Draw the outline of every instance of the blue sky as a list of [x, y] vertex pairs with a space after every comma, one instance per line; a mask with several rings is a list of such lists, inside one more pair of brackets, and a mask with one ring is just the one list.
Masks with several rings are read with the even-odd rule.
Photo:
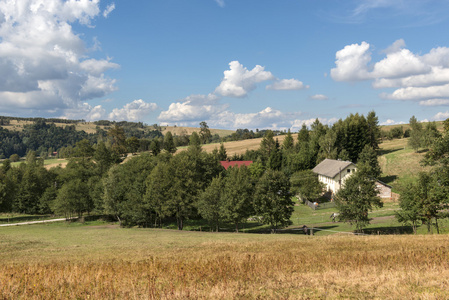
[[407, 123], [412, 114], [422, 121], [443, 120], [449, 117], [449, 10], [449, 2], [441, 0], [276, 0], [68, 0], [0, 0], [0, 115], [29, 117], [58, 117], [93, 121], [101, 119], [139, 121], [149, 124], [196, 126], [204, 120], [213, 128], [265, 128], [298, 130], [303, 123], [309, 124], [317, 118], [327, 125], [352, 113], [366, 114], [375, 109], [381, 124]]

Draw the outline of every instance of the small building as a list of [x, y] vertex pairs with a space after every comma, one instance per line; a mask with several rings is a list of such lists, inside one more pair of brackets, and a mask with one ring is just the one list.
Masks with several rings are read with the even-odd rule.
[[342, 186], [346, 178], [356, 171], [356, 165], [349, 161], [345, 161], [329, 159], [325, 159], [312, 170], [314, 173], [318, 174], [318, 180], [325, 184], [325, 190], [333, 194], [337, 192]]
[[376, 180], [375, 184], [378, 191], [378, 196], [382, 199], [392, 199], [392, 187], [383, 182], [379, 180]]
[[230, 167], [236, 167], [234, 166], [240, 167], [244, 165], [244, 166], [248, 167], [254, 162], [252, 161], [232, 161], [226, 160], [228, 161], [220, 161], [220, 163], [226, 170]]
[[[314, 173], [318, 174], [318, 180], [325, 184], [325, 190], [330, 193], [331, 198], [343, 185], [345, 180], [356, 171], [357, 168], [355, 164], [349, 161], [334, 160], [330, 159], [325, 159], [313, 169]], [[378, 196], [383, 199], [392, 199], [392, 187], [381, 181], [374, 178], [376, 187], [378, 191]]]

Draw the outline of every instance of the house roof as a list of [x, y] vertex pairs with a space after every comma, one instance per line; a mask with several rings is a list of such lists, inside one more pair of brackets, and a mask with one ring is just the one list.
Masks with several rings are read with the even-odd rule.
[[252, 161], [220, 161], [220, 163], [226, 170], [230, 167], [236, 167], [234, 166], [241, 167], [243, 165], [247, 166], [248, 167], [254, 162]]
[[325, 159], [312, 170], [315, 173], [329, 177], [333, 178], [343, 170], [349, 166], [354, 165], [353, 163], [349, 161], [345, 161], [329, 159]]

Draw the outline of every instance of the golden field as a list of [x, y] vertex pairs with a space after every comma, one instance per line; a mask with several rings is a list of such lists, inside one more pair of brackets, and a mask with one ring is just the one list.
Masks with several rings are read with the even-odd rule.
[[300, 234], [250, 234], [187, 232], [147, 229], [123, 229], [109, 225], [91, 226], [51, 224], [0, 229], [0, 299], [7, 299], [445, 299], [449, 298], [449, 235], [390, 236], [307, 236]]

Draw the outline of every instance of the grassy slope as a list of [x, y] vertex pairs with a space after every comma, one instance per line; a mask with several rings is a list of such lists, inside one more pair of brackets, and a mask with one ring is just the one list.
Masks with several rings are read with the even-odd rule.
[[324, 299], [410, 299], [414, 298], [447, 299], [449, 295], [447, 288], [449, 273], [448, 247], [449, 235], [409, 236], [341, 236], [313, 237], [296, 234], [257, 235], [251, 234], [187, 232], [147, 229], [123, 229], [109, 225], [85, 226], [78, 224], [66, 225], [54, 224], [7, 228], [0, 229], [0, 298], [13, 299], [105, 299], [117, 298], [152, 299], [168, 298], [173, 299], [199, 298], [220, 299], [297, 299], [301, 298]]
[[412, 182], [416, 179], [419, 172], [429, 170], [429, 167], [422, 167], [420, 163], [426, 152], [415, 152], [414, 150], [407, 146], [408, 139], [396, 139], [391, 141], [386, 141], [380, 145], [381, 151], [381, 156], [379, 157], [379, 161], [382, 171], [382, 176], [381, 180], [393, 186], [393, 191], [399, 192], [406, 183]]

